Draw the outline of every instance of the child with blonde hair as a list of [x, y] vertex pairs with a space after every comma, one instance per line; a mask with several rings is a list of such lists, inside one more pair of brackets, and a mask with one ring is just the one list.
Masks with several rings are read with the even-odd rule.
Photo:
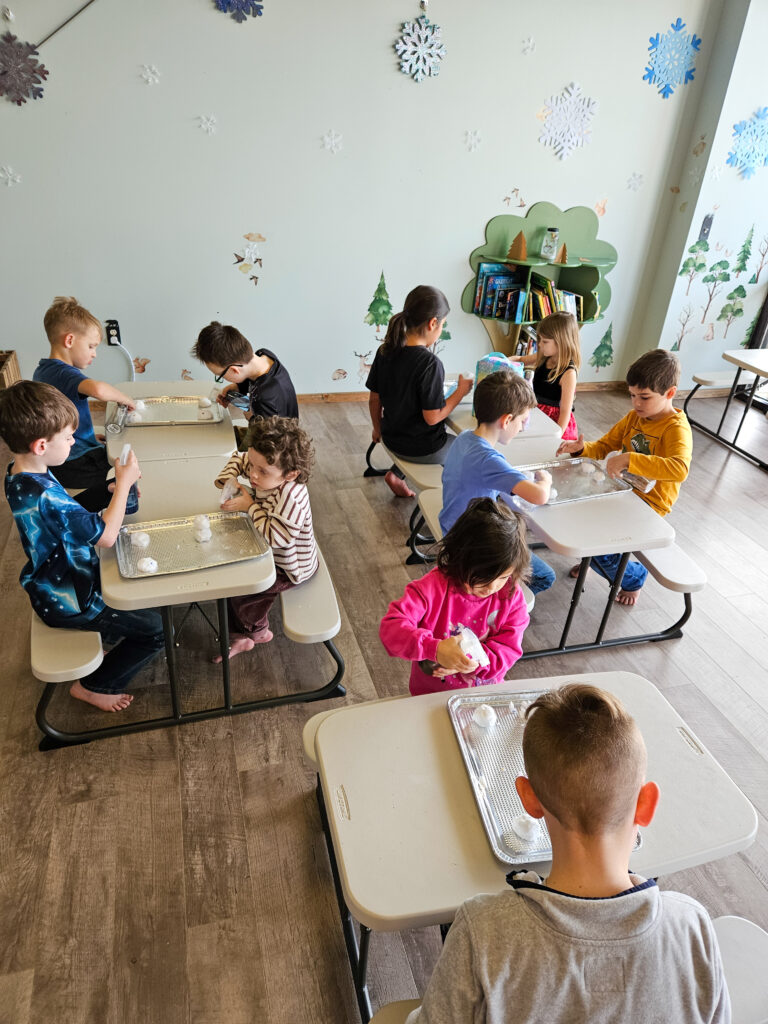
[[573, 410], [573, 406], [578, 373], [581, 365], [581, 356], [578, 324], [572, 313], [556, 312], [542, 319], [537, 327], [537, 353], [521, 357], [521, 361], [527, 366], [535, 366], [532, 383], [537, 402], [538, 408], [562, 427], [562, 440], [571, 440], [579, 437]]

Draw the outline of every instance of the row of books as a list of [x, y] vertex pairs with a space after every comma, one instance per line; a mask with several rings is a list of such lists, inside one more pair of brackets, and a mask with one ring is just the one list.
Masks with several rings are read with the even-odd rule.
[[514, 270], [507, 264], [481, 262], [478, 267], [473, 312], [480, 316], [514, 323], [535, 322], [556, 311], [570, 312], [580, 323], [583, 319], [583, 295], [555, 287], [554, 282], [544, 276], [532, 272], [530, 276], [530, 288], [526, 287], [528, 277], [526, 269], [522, 267]]
[[552, 313], [560, 311], [570, 313], [580, 322], [583, 320], [583, 298], [580, 294], [557, 288], [551, 280], [539, 274], [531, 273], [531, 291], [533, 299], [533, 319], [538, 320]]

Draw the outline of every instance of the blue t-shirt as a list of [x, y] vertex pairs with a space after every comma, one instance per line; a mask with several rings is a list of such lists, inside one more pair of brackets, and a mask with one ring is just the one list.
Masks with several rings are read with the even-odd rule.
[[79, 424], [74, 434], [75, 440], [67, 461], [78, 458], [93, 448], [102, 447], [95, 436], [87, 397], [78, 391], [80, 383], [89, 378], [77, 368], [58, 359], [46, 358], [41, 359], [33, 375], [33, 380], [48, 384], [56, 388], [75, 404], [79, 417]]
[[42, 474], [23, 472], [12, 474], [10, 465], [5, 478], [5, 492], [28, 560], [20, 575], [20, 583], [29, 595], [34, 610], [43, 621], [52, 626], [74, 627], [95, 618], [105, 607], [99, 586], [99, 566], [95, 546], [106, 526], [99, 515], [87, 511], [69, 496], [63, 486], [48, 473]]
[[479, 497], [490, 497], [495, 500], [500, 495], [509, 496], [515, 486], [527, 478], [513, 467], [493, 446], [469, 429], [459, 435], [451, 446], [445, 461], [442, 477], [443, 507], [439, 517], [441, 530], [446, 533], [465, 510], [471, 499]]

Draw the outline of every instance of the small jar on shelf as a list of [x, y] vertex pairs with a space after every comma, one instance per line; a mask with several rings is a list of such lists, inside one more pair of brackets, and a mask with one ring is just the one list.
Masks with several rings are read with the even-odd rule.
[[551, 262], [555, 260], [557, 253], [559, 234], [559, 230], [555, 227], [550, 227], [546, 229], [540, 250], [541, 257]]

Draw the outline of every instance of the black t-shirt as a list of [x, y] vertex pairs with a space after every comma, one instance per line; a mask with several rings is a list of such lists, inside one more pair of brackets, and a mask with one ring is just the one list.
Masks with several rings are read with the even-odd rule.
[[250, 410], [255, 417], [264, 418], [274, 415], [291, 418], [298, 418], [299, 414], [296, 393], [288, 372], [272, 351], [260, 349], [254, 354], [267, 357], [274, 362], [267, 373], [254, 379], [248, 379], [238, 384], [238, 391], [249, 396]]
[[391, 450], [400, 455], [429, 455], [443, 447], [447, 434], [444, 422], [430, 426], [424, 419], [422, 410], [442, 409], [445, 404], [443, 385], [444, 371], [441, 361], [425, 346], [406, 346], [391, 354], [385, 354], [381, 348], [377, 353], [366, 381], [367, 388], [379, 395], [383, 407], [382, 426], [382, 440]]
[[565, 372], [570, 369], [576, 370], [572, 361], [554, 381], [547, 380], [552, 371], [546, 365], [546, 359], [535, 368], [532, 383], [537, 402], [541, 405], [559, 408], [561, 403], [561, 386], [560, 382]]

